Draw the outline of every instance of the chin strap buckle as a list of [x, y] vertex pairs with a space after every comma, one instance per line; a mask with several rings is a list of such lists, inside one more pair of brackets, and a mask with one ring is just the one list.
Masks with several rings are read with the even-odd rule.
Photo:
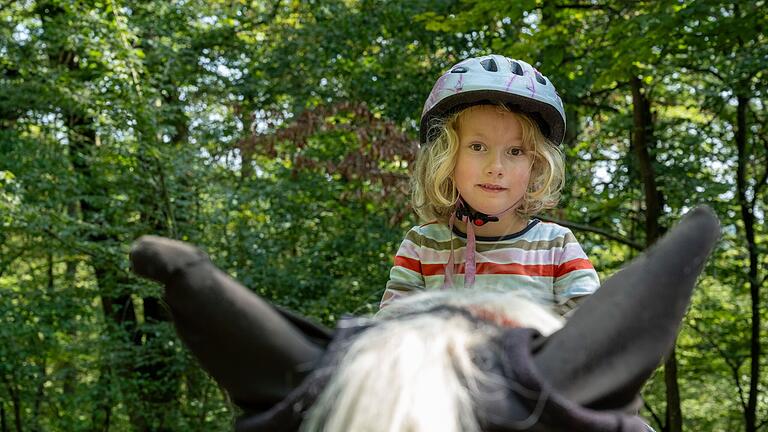
[[464, 217], [467, 217], [469, 222], [470, 222], [476, 226], [482, 226], [489, 222], [495, 222], [499, 221], [499, 218], [495, 216], [491, 216], [483, 213], [470, 210], [468, 206], [461, 200], [455, 211], [456, 217], [460, 220], [464, 220]]

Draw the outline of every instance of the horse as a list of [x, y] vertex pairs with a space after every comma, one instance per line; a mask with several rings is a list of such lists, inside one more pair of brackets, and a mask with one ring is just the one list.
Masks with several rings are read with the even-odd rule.
[[134, 273], [165, 285], [163, 299], [172, 314], [177, 333], [205, 369], [245, 412], [233, 426], [237, 432], [280, 431], [551, 431], [649, 431], [649, 427], [637, 416], [642, 386], [672, 349], [699, 275], [719, 236], [719, 222], [710, 208], [702, 207], [692, 210], [657, 243], [606, 280], [565, 322], [539, 299], [525, 295], [523, 290], [491, 292], [452, 290], [427, 292], [398, 300], [373, 317], [346, 317], [332, 331], [288, 310], [270, 304], [218, 269], [203, 251], [187, 243], [154, 236], [143, 236], [134, 243], [129, 256]]

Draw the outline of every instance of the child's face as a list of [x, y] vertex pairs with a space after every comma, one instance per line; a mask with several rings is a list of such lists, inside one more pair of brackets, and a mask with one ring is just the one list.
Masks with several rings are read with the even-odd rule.
[[[462, 197], [474, 210], [487, 214], [500, 213], [521, 202], [529, 183], [532, 161], [531, 151], [523, 145], [523, 132], [521, 124], [514, 114], [490, 105], [474, 106], [460, 114], [458, 121], [459, 148], [454, 173], [454, 181]], [[502, 217], [502, 221], [516, 217], [514, 212], [509, 212]]]

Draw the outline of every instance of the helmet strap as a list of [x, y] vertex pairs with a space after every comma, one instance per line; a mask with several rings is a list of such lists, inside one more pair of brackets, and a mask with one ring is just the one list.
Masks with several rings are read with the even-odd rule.
[[489, 222], [499, 222], [499, 216], [512, 208], [506, 210], [496, 215], [488, 215], [484, 213], [473, 210], [460, 198], [459, 199], [454, 213], [457, 219], [458, 219], [476, 226], [482, 226]]
[[[460, 195], [455, 210], [452, 214], [449, 221], [449, 229], [452, 234], [454, 225], [457, 218], [466, 224], [467, 243], [465, 251], [464, 287], [468, 289], [474, 285], [476, 270], [475, 248], [476, 238], [473, 226], [482, 226], [489, 222], [498, 222], [500, 217], [517, 207], [524, 197], [522, 197], [508, 208], [498, 213], [489, 215], [481, 212], [476, 211], [467, 205]], [[454, 261], [454, 249], [452, 241], [449, 259], [444, 268], [444, 280], [443, 289], [453, 289]]]

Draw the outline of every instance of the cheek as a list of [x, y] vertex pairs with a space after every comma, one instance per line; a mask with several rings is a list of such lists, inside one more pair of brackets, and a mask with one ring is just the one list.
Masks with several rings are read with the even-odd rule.
[[458, 164], [454, 170], [453, 177], [453, 181], [456, 188], [461, 192], [462, 189], [467, 180], [467, 174]]
[[526, 188], [530, 181], [532, 172], [530, 164], [527, 160], [526, 162], [521, 161], [510, 166], [508, 173], [510, 180], [517, 185], [524, 185]]
[[512, 170], [516, 175], [520, 175], [529, 176], [532, 171], [532, 165], [529, 159], [526, 158], [521, 160], [514, 163]]
[[516, 175], [523, 176], [530, 176], [533, 168], [533, 164], [530, 157], [526, 157], [514, 162], [513, 165], [512, 172]]
[[468, 161], [464, 158], [459, 157], [455, 166], [453, 178], [457, 188], [460, 188], [468, 182], [472, 182], [477, 173], [475, 168], [473, 164]]

